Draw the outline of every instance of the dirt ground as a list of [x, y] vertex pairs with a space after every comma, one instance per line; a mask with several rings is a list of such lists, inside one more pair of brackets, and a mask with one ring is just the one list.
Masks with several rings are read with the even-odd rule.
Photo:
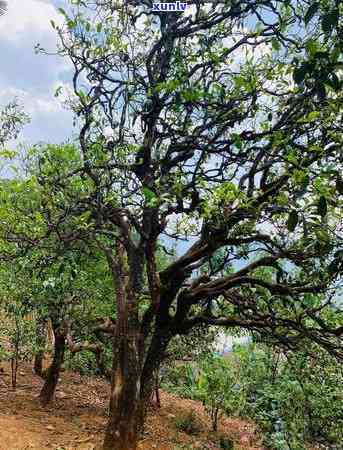
[[[109, 387], [105, 381], [94, 378], [85, 378], [73, 373], [63, 373], [57, 392], [54, 407], [42, 408], [36, 400], [42, 381], [33, 375], [30, 367], [21, 367], [18, 376], [18, 387], [15, 393], [10, 390], [10, 368], [5, 365], [5, 374], [0, 374], [0, 450], [41, 450], [45, 449], [62, 450], [94, 450], [99, 448], [107, 420], [107, 403]], [[201, 450], [217, 450], [218, 446], [213, 441], [213, 436], [210, 432], [208, 418], [201, 404], [191, 400], [183, 399], [161, 391], [161, 409], [152, 409], [149, 414], [145, 433], [139, 445], [139, 450], [171, 450], [184, 449], [189, 444]], [[253, 424], [233, 418], [225, 418], [220, 422], [219, 432], [231, 438], [235, 443], [235, 450], [263, 450]], [[174, 421], [182, 414], [194, 409], [198, 421], [202, 424], [201, 431], [194, 436], [178, 431]]]

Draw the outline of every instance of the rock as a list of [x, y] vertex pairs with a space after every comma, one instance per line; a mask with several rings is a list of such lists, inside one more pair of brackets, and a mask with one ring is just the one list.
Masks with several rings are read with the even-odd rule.
[[168, 414], [167, 418], [168, 417], [170, 419], [175, 419], [176, 417], [176, 415], [172, 414]]
[[49, 425], [45, 428], [50, 431], [54, 431], [55, 429], [56, 428], [52, 425]]
[[64, 399], [68, 397], [66, 393], [62, 391], [58, 392], [58, 397], [62, 399]]

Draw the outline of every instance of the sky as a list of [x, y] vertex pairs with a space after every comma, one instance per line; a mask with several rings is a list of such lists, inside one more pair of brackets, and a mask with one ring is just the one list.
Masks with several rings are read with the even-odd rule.
[[52, 0], [8, 0], [8, 10], [5, 15], [0, 17], [0, 109], [9, 101], [17, 98], [31, 118], [31, 123], [25, 126], [19, 138], [19, 142], [29, 145], [40, 141], [55, 143], [64, 141], [73, 135], [72, 114], [64, 108], [60, 101], [54, 96], [57, 86], [70, 82], [72, 73], [69, 61], [59, 56], [50, 56], [35, 54], [34, 47], [38, 43], [48, 51], [55, 52], [57, 40], [56, 34], [49, 21], [53, 20], [57, 23], [61, 21], [61, 17], [56, 8], [61, 5], [64, 1]]
[[57, 36], [51, 25], [51, 20], [57, 23], [61, 22], [63, 16], [56, 10], [60, 6], [66, 6], [66, 0], [8, 0], [8, 10], [5, 15], [0, 17], [0, 108], [13, 99], [17, 98], [31, 118], [31, 123], [24, 128], [17, 143], [24, 143], [29, 145], [43, 141], [53, 143], [59, 143], [71, 137], [73, 132], [73, 122], [71, 113], [63, 107], [60, 100], [54, 97], [54, 93], [59, 86], [67, 84], [71, 81], [72, 73], [70, 62], [66, 59], [59, 56], [36, 54], [34, 48], [38, 43], [47, 51], [52, 52], [56, 51]]

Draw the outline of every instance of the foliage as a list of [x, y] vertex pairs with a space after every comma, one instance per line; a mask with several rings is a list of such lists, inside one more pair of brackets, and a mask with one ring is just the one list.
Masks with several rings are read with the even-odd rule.
[[[311, 347], [316, 356], [303, 352], [298, 352], [287, 354], [266, 346], [252, 344], [248, 346], [236, 346], [229, 359], [214, 357], [199, 361], [199, 371], [191, 371], [185, 367], [179, 367], [180, 374], [183, 370], [189, 374], [187, 380], [181, 377], [175, 381], [178, 390], [194, 399], [202, 399], [212, 419], [217, 409], [229, 415], [237, 415], [254, 420], [259, 425], [266, 447], [278, 450], [305, 450], [306, 442], [320, 442], [333, 449], [337, 448], [342, 440], [343, 399], [341, 389], [343, 378], [342, 368], [337, 361], [316, 347]], [[179, 386], [184, 382], [184, 387]]]
[[226, 413], [228, 415], [237, 414], [242, 406], [243, 397], [240, 391], [240, 387], [237, 381], [239, 378], [239, 367], [234, 365], [233, 362], [229, 363], [226, 359], [217, 356], [213, 357], [209, 356], [201, 362], [200, 367], [201, 372], [198, 381], [199, 396], [203, 403], [211, 421], [213, 431], [217, 431], [218, 421], [222, 414]]
[[241, 349], [239, 352], [242, 363], [242, 378], [247, 399], [243, 414], [257, 421], [263, 431], [266, 443], [273, 448], [282, 450], [295, 449], [304, 450], [306, 441], [318, 439], [332, 445], [338, 445], [342, 438], [342, 415], [343, 401], [339, 386], [342, 381], [342, 368], [334, 360], [314, 346], [313, 351], [319, 352], [316, 356], [310, 356], [305, 352], [299, 352], [285, 356], [269, 349]]
[[234, 450], [234, 445], [233, 441], [229, 438], [225, 436], [221, 435], [220, 437], [219, 435], [219, 443], [220, 449], [225, 450]]
[[[109, 330], [115, 338], [112, 358], [117, 366], [112, 379], [111, 415], [103, 449], [134, 448], [138, 438], [127, 430], [139, 430], [141, 404], [150, 398], [153, 377], [177, 336], [189, 335], [197, 327], [223, 326], [246, 331], [285, 350], [302, 348], [312, 341], [337, 357], [342, 358], [342, 308], [335, 302], [342, 282], [342, 162], [341, 27], [339, 21], [341, 7], [336, 0], [311, 1], [222, 0], [192, 2], [192, 11], [184, 17], [181, 13], [162, 14], [152, 11], [150, 0], [121, 2], [85, 0], [70, 0], [66, 8], [60, 8], [63, 24], [51, 23], [59, 38], [59, 54], [70, 59], [74, 69], [73, 92], [66, 102], [74, 113], [79, 133], [75, 142], [58, 145], [36, 145], [28, 152], [26, 172], [10, 180], [1, 180], [0, 207], [0, 260], [19, 260], [26, 265], [27, 292], [32, 307], [69, 326], [70, 336], [81, 340], [73, 349], [95, 349], [94, 326], [87, 316], [99, 319], [104, 309], [111, 324]], [[279, 398], [267, 382], [262, 397], [261, 416], [248, 401], [247, 412], [268, 426], [269, 437], [279, 445], [298, 445], [298, 436], [305, 433], [301, 411], [290, 404], [293, 390], [299, 383], [285, 373], [275, 381], [285, 396]], [[213, 380], [222, 384], [224, 369], [219, 365], [203, 384], [210, 411], [232, 409], [229, 399], [222, 400]], [[109, 283], [110, 276], [116, 291], [111, 305]], [[262, 357], [260, 378], [265, 378], [266, 367]], [[17, 132], [10, 123], [6, 137]], [[181, 241], [186, 244], [177, 252], [171, 252]], [[274, 425], [281, 414], [286, 424]], [[162, 251], [171, 257], [159, 262]], [[252, 376], [252, 384], [259, 386], [259, 380]]]
[[187, 412], [180, 414], [175, 420], [175, 427], [180, 431], [184, 432], [188, 434], [194, 435], [198, 434], [201, 430], [201, 425], [194, 412], [194, 411], [191, 410]]
[[11, 139], [15, 139], [18, 135], [21, 127], [29, 122], [29, 117], [23, 111], [17, 100], [14, 100], [6, 105], [0, 112], [0, 151], [1, 149], [0, 157], [9, 157], [15, 155], [11, 152], [2, 150], [2, 148], [5, 143]]
[[243, 406], [244, 397], [238, 384], [239, 374], [239, 367], [221, 357], [208, 354], [199, 358], [197, 363], [180, 365], [169, 372], [164, 386], [177, 394], [200, 401], [204, 404], [205, 408], [209, 415], [213, 431], [217, 431], [218, 419], [225, 413], [229, 415], [237, 414]]
[[193, 363], [183, 363], [179, 364], [171, 364], [164, 367], [162, 379], [162, 387], [182, 397], [190, 398], [199, 400], [198, 391], [195, 381], [198, 377], [199, 373], [198, 367]]
[[[167, 353], [159, 372], [160, 383], [166, 387], [167, 386], [172, 389], [179, 395], [187, 397], [193, 397], [192, 391], [194, 386], [192, 382], [194, 376], [193, 371], [196, 370], [192, 362], [214, 351], [215, 342], [218, 336], [218, 330], [213, 327], [198, 327], [189, 332], [187, 335], [175, 336], [169, 344]], [[189, 364], [185, 365], [182, 363], [189, 360]], [[181, 382], [177, 383], [179, 379]]]
[[[0, 360], [5, 359], [11, 361], [11, 367], [12, 389], [15, 390], [17, 383], [17, 374], [20, 362], [24, 361], [26, 362], [31, 361], [36, 350], [35, 343], [35, 322], [32, 317], [29, 317], [27, 308], [17, 299], [13, 298], [9, 304], [3, 305], [0, 309], [0, 313], [3, 323], [0, 338]], [[1, 342], [4, 344], [2, 349]]]

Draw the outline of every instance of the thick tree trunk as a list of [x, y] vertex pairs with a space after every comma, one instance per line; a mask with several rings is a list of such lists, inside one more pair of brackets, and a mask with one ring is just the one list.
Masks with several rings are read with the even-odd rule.
[[139, 431], [143, 432], [148, 407], [150, 403], [150, 400], [156, 387], [156, 373], [159, 373], [160, 366], [171, 337], [168, 333], [155, 333], [151, 340], [149, 348], [147, 352], [144, 365], [141, 376], [141, 386], [139, 412]]
[[147, 406], [154, 388], [154, 372], [158, 366], [159, 360], [157, 356], [163, 354], [163, 345], [159, 336], [155, 335], [152, 339], [147, 354], [146, 350], [146, 342], [155, 313], [159, 307], [159, 284], [151, 273], [155, 270], [154, 261], [150, 264], [150, 284], [154, 294], [151, 316], [145, 325], [140, 323], [138, 311], [139, 305], [139, 294], [141, 286], [142, 256], [136, 248], [129, 251], [119, 239], [116, 244], [115, 258], [108, 250], [107, 255], [116, 288], [116, 326], [113, 349], [113, 363], [110, 405], [109, 411], [110, 415], [103, 445], [103, 450], [136, 450], [140, 433], [142, 430], [146, 415]]
[[51, 365], [47, 371], [44, 384], [40, 393], [39, 397], [40, 403], [44, 406], [48, 405], [53, 400], [59, 377], [62, 365], [64, 360], [64, 356], [66, 344], [65, 334], [58, 328], [55, 329], [54, 355], [53, 360]]
[[110, 409], [110, 415], [103, 445], [103, 450], [136, 450], [139, 435], [140, 377], [140, 367], [138, 351], [137, 338], [131, 335], [127, 336], [120, 336], [117, 349], [116, 354], [116, 360], [114, 364], [111, 388]]
[[137, 446], [139, 429], [139, 408], [141, 368], [140, 349], [140, 326], [138, 318], [138, 306], [133, 285], [130, 281], [126, 251], [119, 239], [116, 246], [116, 258], [109, 258], [116, 288], [117, 317], [113, 348], [113, 365], [111, 385], [111, 393], [109, 411], [110, 416], [103, 444], [103, 450], [136, 450]]

